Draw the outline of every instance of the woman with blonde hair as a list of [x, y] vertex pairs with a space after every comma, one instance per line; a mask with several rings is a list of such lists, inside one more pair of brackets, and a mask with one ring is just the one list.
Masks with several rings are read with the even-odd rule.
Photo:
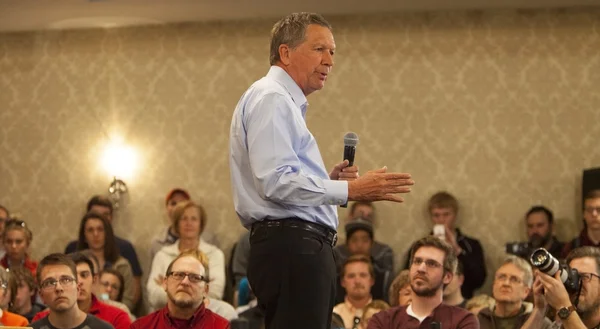
[[37, 268], [37, 262], [30, 259], [29, 254], [29, 248], [33, 238], [33, 234], [24, 221], [15, 219], [10, 219], [5, 224], [4, 230], [2, 233], [2, 241], [6, 252], [4, 256], [0, 261], [0, 265], [5, 268], [20, 266], [25, 268], [31, 272], [33, 277], [35, 277]]
[[208, 269], [211, 275], [210, 288], [208, 294], [210, 298], [221, 299], [224, 293], [225, 281], [225, 262], [223, 252], [215, 246], [204, 241], [200, 237], [206, 226], [207, 219], [205, 211], [203, 207], [191, 201], [185, 201], [177, 204], [173, 211], [174, 227], [179, 238], [174, 244], [163, 247], [155, 256], [152, 262], [151, 270], [147, 284], [148, 300], [152, 311], [162, 308], [167, 302], [167, 296], [165, 291], [161, 285], [168, 266], [177, 256], [183, 252], [190, 250], [197, 250], [205, 254], [208, 260]]

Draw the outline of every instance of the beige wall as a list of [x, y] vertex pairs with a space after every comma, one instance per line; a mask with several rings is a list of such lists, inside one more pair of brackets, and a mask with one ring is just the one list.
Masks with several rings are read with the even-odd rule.
[[[324, 91], [311, 95], [308, 121], [329, 167], [341, 159], [343, 133], [354, 130], [362, 139], [356, 158], [363, 171], [381, 166], [412, 173], [417, 183], [405, 204], [378, 203], [379, 223], [377, 238], [394, 246], [399, 263], [412, 239], [427, 232], [430, 225], [423, 212], [428, 195], [443, 188], [453, 192], [461, 202], [459, 225], [466, 233], [482, 240], [490, 270], [499, 261], [505, 241], [523, 238], [522, 214], [533, 204], [544, 203], [556, 212], [560, 238], [571, 238], [580, 228], [580, 178], [582, 169], [600, 165], [600, 14], [600, 10], [552, 10], [417, 14], [332, 18], [338, 49], [334, 71]], [[110, 179], [98, 164], [107, 135], [116, 132], [140, 153], [140, 165], [134, 176], [127, 179], [130, 191], [128, 204], [119, 213], [115, 226], [118, 234], [131, 240], [137, 247], [147, 273], [149, 240], [165, 222], [163, 197], [172, 186], [183, 186], [205, 205], [210, 219], [209, 230], [217, 233], [228, 250], [242, 230], [233, 210], [228, 173], [228, 133], [231, 114], [242, 92], [268, 70], [268, 35], [273, 20], [246, 23], [200, 24], [108, 30], [11, 34], [0, 37], [0, 202], [22, 215], [34, 230], [33, 256], [38, 259], [48, 252], [61, 251], [68, 239], [74, 238], [88, 196], [106, 191]]]

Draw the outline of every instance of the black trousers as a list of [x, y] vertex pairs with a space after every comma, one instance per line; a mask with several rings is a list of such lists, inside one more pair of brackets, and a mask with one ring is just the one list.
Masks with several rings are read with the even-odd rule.
[[281, 227], [260, 227], [253, 229], [250, 239], [251, 246], [249, 263], [247, 272], [249, 282], [252, 290], [257, 298], [259, 307], [263, 309], [265, 316], [265, 329], [329, 329], [334, 305], [336, 278], [336, 270], [332, 247], [324, 238], [318, 234], [297, 228], [283, 226]]

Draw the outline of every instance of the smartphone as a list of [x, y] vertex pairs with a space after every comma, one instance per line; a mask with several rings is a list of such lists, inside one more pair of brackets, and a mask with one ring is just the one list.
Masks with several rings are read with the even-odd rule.
[[441, 224], [435, 224], [433, 228], [433, 235], [444, 241], [445, 241], [446, 237], [445, 236], [445, 225]]

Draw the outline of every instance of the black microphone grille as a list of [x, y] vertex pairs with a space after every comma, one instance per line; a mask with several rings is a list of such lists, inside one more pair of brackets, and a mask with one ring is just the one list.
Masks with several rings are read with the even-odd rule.
[[352, 132], [349, 132], [344, 135], [344, 145], [347, 146], [355, 146], [358, 144], [359, 140], [358, 136], [356, 133]]

